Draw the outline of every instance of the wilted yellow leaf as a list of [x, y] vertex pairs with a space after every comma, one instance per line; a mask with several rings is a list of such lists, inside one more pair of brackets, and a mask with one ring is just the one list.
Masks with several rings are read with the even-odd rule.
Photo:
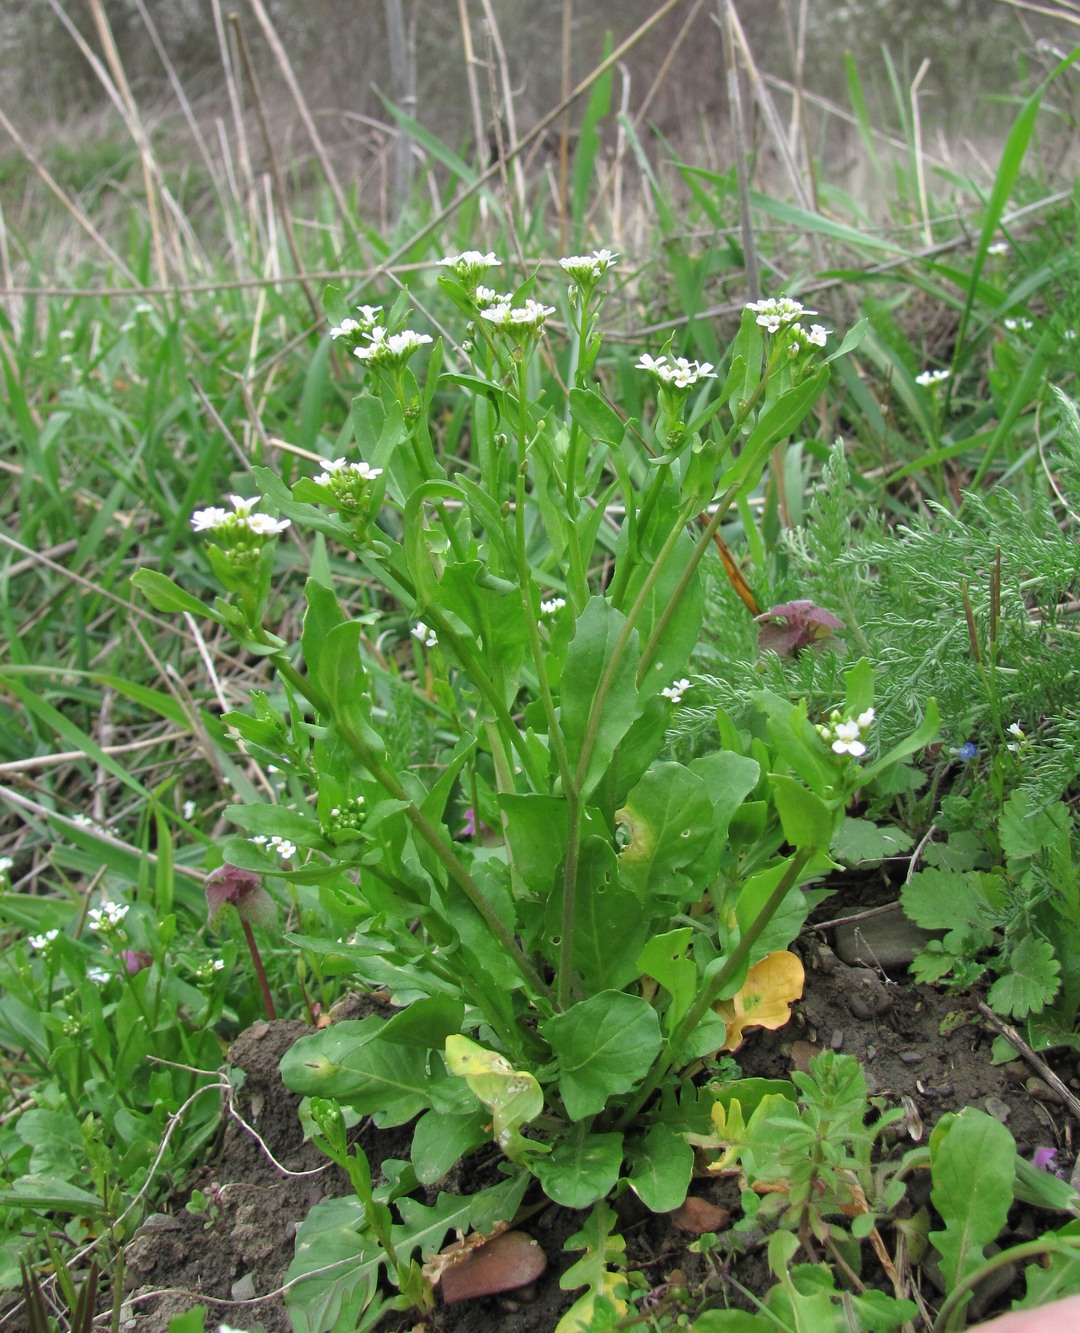
[[733, 1052], [742, 1044], [745, 1028], [758, 1027], [775, 1030], [785, 1025], [790, 1017], [790, 1005], [802, 996], [805, 976], [803, 965], [797, 956], [787, 951], [775, 951], [750, 968], [742, 988], [735, 996], [716, 1005], [716, 1010], [727, 1026], [726, 1040], [720, 1049]]

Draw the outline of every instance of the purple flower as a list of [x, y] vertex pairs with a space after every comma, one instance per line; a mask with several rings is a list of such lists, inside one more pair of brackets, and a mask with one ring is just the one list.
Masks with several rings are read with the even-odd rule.
[[205, 890], [210, 922], [214, 925], [228, 904], [234, 906], [243, 921], [264, 927], [273, 925], [276, 919], [276, 908], [268, 893], [263, 889], [258, 875], [231, 865], [224, 865], [209, 874], [205, 881]]
[[1057, 1149], [1052, 1147], [1037, 1147], [1032, 1158], [1032, 1165], [1037, 1169], [1047, 1171], [1052, 1170], [1054, 1161], [1057, 1155]]
[[148, 951], [142, 950], [122, 950], [120, 955], [126, 971], [130, 975], [134, 975], [151, 966], [153, 961], [152, 955]]
[[844, 628], [843, 622], [830, 612], [818, 606], [810, 599], [801, 599], [774, 606], [754, 618], [761, 626], [758, 643], [759, 652], [771, 650], [783, 657], [803, 648], [823, 646], [833, 638], [833, 631]]

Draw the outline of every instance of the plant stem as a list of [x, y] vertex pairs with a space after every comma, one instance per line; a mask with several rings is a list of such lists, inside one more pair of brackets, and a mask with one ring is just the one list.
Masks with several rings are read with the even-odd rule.
[[241, 917], [241, 923], [254, 966], [267, 1018], [272, 1021], [276, 1020], [276, 1012], [262, 960], [249, 922]]

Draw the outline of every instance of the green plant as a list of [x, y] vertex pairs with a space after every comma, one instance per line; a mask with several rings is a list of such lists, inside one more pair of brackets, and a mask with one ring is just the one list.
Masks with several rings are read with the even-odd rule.
[[[706, 1143], [724, 1149], [711, 1170], [740, 1175], [744, 1213], [734, 1231], [769, 1229], [768, 1261], [776, 1281], [757, 1314], [711, 1310], [694, 1320], [697, 1333], [797, 1327], [891, 1333], [919, 1314], [909, 1288], [909, 1260], [917, 1264], [930, 1244], [937, 1252], [946, 1298], [933, 1325], [936, 1333], [965, 1327], [963, 1308], [975, 1287], [1004, 1264], [1050, 1255], [1049, 1266], [1032, 1262], [1025, 1271], [1029, 1294], [1016, 1308], [1028, 1308], [1080, 1287], [1080, 1240], [1077, 1221], [987, 1257], [986, 1250], [1001, 1234], [1014, 1199], [1077, 1215], [1080, 1198], [1068, 1184], [1022, 1159], [1007, 1128], [975, 1108], [943, 1117], [924, 1145], [893, 1156], [884, 1140], [905, 1114], [901, 1108], [885, 1111], [868, 1100], [863, 1073], [854, 1058], [825, 1051], [812, 1059], [809, 1074], [794, 1073], [792, 1086], [749, 1079], [723, 1089], [712, 1112], [715, 1133]], [[915, 1208], [905, 1196], [912, 1177], [928, 1170], [933, 1184], [930, 1199], [940, 1227], [925, 1207]], [[863, 1268], [863, 1245], [868, 1242], [893, 1295], [877, 1290]], [[895, 1235], [895, 1251], [891, 1254], [883, 1233]]]
[[[655, 383], [659, 407], [652, 425], [625, 422], [593, 386], [604, 275], [616, 260], [607, 250], [561, 261], [572, 283], [566, 313], [571, 339], [561, 376], [540, 389], [538, 348], [549, 308], [532, 298], [534, 279], [503, 296], [484, 284], [497, 259], [473, 250], [446, 261], [445, 294], [466, 315], [471, 371], [443, 370], [443, 347], [436, 343], [422, 388], [408, 363], [431, 338], [402, 328], [406, 306], [351, 312], [330, 292], [331, 339], [363, 362], [371, 387], [353, 402], [351, 425], [360, 461], [339, 458], [288, 488], [269, 469], [255, 469], [262, 494], [284, 517], [272, 518], [243, 496], [195, 514], [195, 527], [211, 534], [210, 563], [230, 595], [208, 608], [163, 575], [143, 570], [135, 581], [157, 609], [207, 614], [276, 669], [283, 701], [225, 719], [286, 777], [291, 803], [233, 805], [229, 818], [250, 835], [225, 845], [229, 871], [315, 887], [342, 940], [295, 936], [294, 942], [370, 987], [386, 987], [400, 1012], [337, 1025], [297, 1042], [281, 1064], [288, 1087], [390, 1125], [416, 1120], [410, 1172], [429, 1184], [493, 1134], [512, 1171], [497, 1197], [510, 1210], [529, 1176], [566, 1207], [598, 1206], [623, 1180], [653, 1209], [677, 1207], [688, 1185], [693, 1156], [683, 1136], [708, 1112], [690, 1077], [700, 1061], [738, 1040], [715, 1006], [737, 1003], [753, 967], [793, 938], [810, 904], [801, 886], [831, 864], [824, 853], [853, 791], [927, 744], [937, 727], [932, 702], [923, 725], [875, 762], [861, 763], [874, 720], [874, 670], [863, 660], [846, 671], [842, 702], [815, 727], [803, 706], [761, 691], [757, 737], [722, 729], [724, 748], [684, 765], [664, 758], [666, 724], [691, 683], [680, 676], [702, 633], [701, 564], [727, 511], [756, 485], [770, 455], [819, 395], [839, 349], [819, 362], [827, 331], [803, 328], [799, 302], [767, 300], [748, 307], [721, 383], [711, 365], [644, 355], [638, 365]], [[314, 1239], [352, 1208], [349, 1247], [369, 1246], [368, 1273], [387, 1265], [406, 1299], [423, 1309], [426, 1298], [408, 1254], [415, 1228], [396, 1236], [389, 1206], [416, 1215], [403, 1176], [380, 1198], [355, 1158], [359, 1202], [335, 1202], [301, 1228], [298, 1276], [307, 1272]], [[370, 645], [380, 626], [405, 626], [418, 688], [447, 737], [426, 782], [400, 756], [383, 720], [402, 679]], [[265, 628], [278, 536], [294, 523], [318, 535], [298, 645]], [[458, 389], [470, 397], [468, 453], [438, 451], [428, 424], [435, 395]], [[289, 1291], [294, 1310], [344, 1298], [372, 1311], [375, 1286], [349, 1272], [300, 1281]], [[340, 603], [323, 556], [324, 544], [346, 549], [376, 587], [359, 615]], [[485, 1193], [445, 1204], [462, 1228], [491, 1206]], [[343, 1154], [330, 1110], [321, 1112], [325, 1150]], [[616, 533], [604, 521], [616, 495], [625, 516]], [[444, 1221], [441, 1207], [419, 1230], [432, 1238]]]

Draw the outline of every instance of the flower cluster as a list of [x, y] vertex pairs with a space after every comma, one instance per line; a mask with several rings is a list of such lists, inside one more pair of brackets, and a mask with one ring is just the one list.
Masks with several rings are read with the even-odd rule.
[[475, 288], [491, 267], [501, 266], [501, 262], [492, 251], [485, 254], [473, 249], [454, 256], [448, 256], [438, 261], [440, 266], [449, 268], [462, 284], [470, 290]]
[[915, 376], [915, 384], [925, 388], [932, 388], [947, 381], [952, 373], [946, 369], [924, 371]]
[[343, 800], [340, 806], [333, 807], [330, 811], [328, 819], [323, 823], [323, 831], [327, 834], [342, 833], [349, 830], [357, 831], [363, 826], [365, 801], [362, 795]]
[[129, 911], [129, 905], [110, 902], [104, 902], [101, 908], [90, 909], [87, 919], [89, 927], [96, 932], [107, 934], [117, 931]]
[[418, 640], [424, 647], [431, 648], [435, 647], [438, 642], [437, 636], [434, 630], [427, 626], [424, 622], [420, 621], [411, 630], [412, 636]]
[[682, 356], [669, 359], [665, 354], [655, 358], [647, 354], [643, 354], [635, 368], [649, 372], [659, 384], [667, 388], [682, 391], [687, 391], [702, 380], [717, 378], [711, 363], [695, 361], [690, 361]]
[[196, 511], [192, 516], [191, 523], [195, 531], [209, 533], [217, 539], [232, 562], [239, 564], [251, 564], [269, 540], [285, 531], [291, 524], [290, 519], [275, 519], [266, 514], [251, 512], [261, 497], [245, 498], [234, 494], [227, 497], [234, 508], [232, 513], [221, 507], [211, 507]]
[[481, 317], [497, 328], [508, 332], [512, 335], [539, 336], [546, 318], [555, 312], [555, 308], [546, 306], [531, 298], [527, 298], [523, 306], [514, 307], [507, 301], [501, 301], [480, 311]]
[[256, 835], [249, 840], [256, 845], [261, 846], [273, 851], [284, 860], [292, 860], [296, 855], [298, 850], [296, 844], [289, 840], [278, 835], [267, 836], [263, 835]]
[[482, 312], [493, 307], [502, 305], [511, 306], [513, 299], [513, 293], [498, 293], [492, 288], [482, 285], [478, 285], [473, 294], [473, 301], [477, 308]]
[[341, 324], [330, 328], [330, 336], [332, 340], [345, 339], [350, 344], [357, 343], [364, 337], [370, 334], [380, 320], [383, 306], [362, 305], [357, 308], [359, 319], [349, 317], [342, 320]]
[[871, 706], [855, 718], [843, 718], [839, 711], [834, 710], [830, 716], [829, 723], [818, 725], [816, 729], [821, 737], [830, 747], [834, 753], [858, 758], [866, 754], [865, 738], [875, 719], [875, 711]]
[[584, 286], [592, 284], [600, 280], [609, 268], [613, 267], [619, 258], [618, 254], [606, 249], [594, 250], [591, 256], [573, 256], [562, 258], [558, 261], [563, 270], [577, 283]]
[[670, 700], [673, 704], [677, 704], [681, 702], [684, 692], [691, 688], [691, 682], [686, 678], [682, 678], [673, 682], [670, 686], [664, 687], [661, 691], [662, 696]]
[[382, 474], [382, 469], [371, 467], [366, 461], [350, 462], [342, 457], [325, 462], [325, 470], [312, 478], [315, 484], [326, 488], [331, 492], [334, 503], [343, 509], [354, 511], [364, 508], [368, 497], [369, 484]]
[[421, 346], [432, 342], [431, 336], [406, 329], [396, 334], [389, 334], [383, 326], [376, 326], [368, 333], [368, 342], [353, 349], [354, 356], [369, 365], [385, 369], [400, 369]]

